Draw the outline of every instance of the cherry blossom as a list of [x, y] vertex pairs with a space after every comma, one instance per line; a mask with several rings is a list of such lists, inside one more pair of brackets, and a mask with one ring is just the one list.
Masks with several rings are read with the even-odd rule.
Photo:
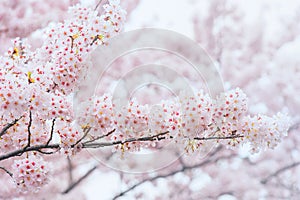
[[33, 192], [37, 192], [42, 186], [46, 184], [48, 180], [49, 170], [46, 163], [42, 158], [35, 156], [31, 156], [28, 158], [17, 160], [16, 159], [13, 165], [13, 168], [15, 172], [14, 177], [17, 187], [21, 192], [25, 192], [25, 193], [29, 191]]
[[[58, 21], [52, 22], [38, 31], [42, 34], [40, 45], [33, 44], [34, 49], [26, 38], [13, 38], [11, 47], [0, 57], [0, 158], [1, 164], [0, 169], [10, 175], [19, 191], [21, 197], [35, 193], [48, 184], [50, 179], [50, 171], [54, 169], [48, 161], [68, 160], [68, 170], [55, 168], [60, 171], [69, 171], [69, 187], [61, 193], [67, 193], [81, 181], [74, 182], [72, 173], [73, 167], [72, 163], [86, 163], [85, 159], [77, 159], [81, 154], [88, 158], [83, 149], [110, 147], [100, 154], [109, 158], [117, 151], [124, 155], [128, 155], [133, 152], [152, 151], [159, 149], [170, 142], [174, 142], [181, 151], [191, 158], [187, 163], [184, 158], [179, 158], [172, 170], [182, 166], [179, 170], [159, 177], [168, 177], [195, 167], [202, 167], [212, 179], [221, 170], [211, 166], [229, 162], [232, 157], [223, 147], [238, 149], [248, 145], [252, 154], [276, 148], [291, 129], [291, 120], [287, 114], [278, 113], [272, 116], [249, 112], [249, 102], [256, 96], [252, 94], [248, 101], [248, 91], [255, 87], [251, 85], [244, 90], [232, 87], [214, 98], [200, 89], [191, 96], [182, 91], [179, 96], [174, 98], [168, 97], [153, 105], [140, 102], [134, 98], [129, 99], [124, 105], [109, 93], [97, 93], [74, 105], [74, 98], [83, 81], [87, 80], [92, 67], [91, 60], [92, 52], [100, 45], [110, 45], [110, 39], [122, 32], [127, 12], [121, 8], [119, 0], [109, 0], [103, 7], [103, 11], [98, 13], [97, 8], [77, 4], [69, 8], [67, 14]], [[235, 64], [235, 43], [231, 38], [226, 37], [224, 45], [230, 47], [222, 52], [215, 44], [205, 44], [222, 69]], [[11, 26], [19, 29], [22, 25], [6, 19], [4, 26]], [[196, 161], [204, 152], [208, 159], [200, 163]], [[239, 21], [241, 15], [228, 16], [229, 20]], [[252, 65], [265, 61], [257, 55]], [[212, 14], [218, 15], [220, 10], [211, 9]], [[216, 33], [219, 37], [221, 30], [207, 30]], [[99, 166], [95, 166], [88, 171], [85, 177]], [[227, 30], [227, 25], [221, 25], [217, 28]], [[226, 176], [222, 179], [220, 183], [226, 185]], [[192, 188], [186, 188], [185, 194], [189, 194]], [[237, 30], [232, 34], [239, 35], [241, 31]], [[156, 177], [150, 177], [149, 182], [154, 181]], [[43, 26], [38, 24], [32, 30]], [[236, 45], [246, 46], [247, 42]], [[278, 75], [267, 70], [268, 74]], [[245, 80], [240, 80], [236, 83], [244, 83]], [[175, 188], [176, 182], [169, 185]], [[213, 168], [206, 170], [206, 165]], [[261, 182], [268, 182], [268, 177]], [[112, 80], [106, 76], [108, 83]], [[236, 74], [228, 76], [236, 78]], [[236, 9], [230, 8], [230, 13]], [[218, 152], [221, 157], [215, 157]], [[248, 61], [242, 59], [244, 64]], [[251, 191], [246, 195], [251, 196]], [[234, 56], [230, 57], [230, 51]], [[174, 154], [180, 153], [174, 150]], [[207, 21], [213, 20], [208, 17]], [[246, 189], [241, 187], [242, 192]], [[214, 1], [213, 5], [219, 2]]]

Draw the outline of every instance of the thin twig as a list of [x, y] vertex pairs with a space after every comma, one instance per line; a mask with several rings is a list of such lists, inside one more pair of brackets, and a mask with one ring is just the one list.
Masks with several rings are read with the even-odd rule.
[[[232, 191], [226, 191], [222, 192], [218, 193], [220, 194], [214, 195], [210, 195], [206, 196], [206, 199], [220, 199], [221, 196], [225, 195], [229, 195], [234, 196], [234, 192]], [[200, 199], [202, 197], [203, 198], [201, 195]], [[197, 200], [199, 198], [198, 196]]]
[[100, 40], [102, 43], [103, 45], [104, 43], [101, 38], [101, 35], [96, 35], [93, 39], [91, 43], [90, 44], [91, 47], [97, 40]]
[[54, 151], [44, 151], [40, 149], [36, 150], [36, 151], [42, 154], [44, 154], [48, 155], [56, 153], [59, 149], [58, 149]]
[[20, 117], [16, 119], [10, 123], [9, 123], [2, 129], [0, 133], [0, 137], [1, 137], [5, 134], [7, 130], [16, 124], [23, 116]]
[[50, 133], [50, 137], [46, 144], [47, 145], [50, 143], [53, 137], [55, 122], [56, 119], [53, 119], [52, 122], [52, 124]]
[[74, 147], [82, 141], [87, 135], [91, 129], [91, 127], [87, 128], [84, 132], [84, 135], [74, 144], [70, 147]]
[[261, 181], [262, 184], [265, 184], [272, 179], [272, 178], [277, 176], [287, 170], [295, 167], [299, 165], [300, 165], [300, 161], [299, 161], [283, 167], [279, 169], [273, 173], [262, 180]]
[[69, 184], [70, 186], [73, 182], [73, 172], [72, 174], [73, 166], [71, 160], [71, 159], [68, 155], [67, 157], [68, 165], [69, 179]]
[[9, 176], [13, 178], [13, 173], [12, 173], [5, 168], [0, 166], [0, 169], [4, 170]]
[[224, 136], [218, 137], [220, 136], [205, 137], [198, 137], [192, 139], [196, 140], [225, 140], [229, 139], [240, 138], [244, 137], [244, 135], [232, 135], [230, 136]]
[[25, 149], [29, 147], [30, 147], [31, 140], [30, 142], [31, 138], [31, 132], [32, 118], [32, 113], [30, 109], [29, 114], [29, 121], [27, 129], [28, 129], [28, 140], [27, 138], [28, 142], [27, 145], [24, 147]]
[[96, 169], [97, 169], [97, 166], [94, 166], [94, 167], [89, 170], [89, 171], [75, 182], [69, 186], [66, 190], [62, 192], [62, 194], [66, 194], [72, 190], [74, 188], [82, 181], [86, 178]]
[[[131, 191], [137, 187], [147, 182], [152, 182], [156, 180], [162, 178], [166, 178], [175, 175], [175, 174], [189, 170], [207, 165], [207, 164], [217, 162], [218, 160], [231, 158], [235, 154], [231, 154], [233, 155], [219, 157], [214, 159], [208, 159], [202, 162], [195, 165], [189, 166], [184, 166], [181, 168], [177, 170], [171, 172], [167, 174], [161, 175], [156, 176], [148, 179], [145, 179], [138, 183], [133, 185], [126, 190], [114, 196], [113, 200], [114, 200], [122, 196]], [[218, 152], [223, 148], [220, 146], [208, 156], [211, 158], [217, 153]]]
[[288, 132], [290, 132], [294, 130], [299, 128], [300, 124], [299, 120], [298, 122], [294, 123], [288, 130]]
[[97, 148], [101, 147], [112, 146], [120, 144], [123, 144], [131, 142], [146, 141], [150, 141], [166, 139], [166, 137], [161, 137], [165, 135], [170, 132], [168, 131], [165, 132], [150, 136], [137, 138], [130, 138], [123, 141], [121, 140], [112, 142], [94, 143], [87, 143], [89, 144], [83, 143], [83, 148]]
[[108, 133], [97, 137], [85, 142], [85, 144], [93, 142], [97, 140], [99, 140], [106, 137], [110, 135], [114, 132], [115, 132], [116, 129], [111, 130], [113, 131], [108, 132]]
[[96, 6], [95, 5], [94, 11], [97, 10], [97, 9], [101, 3], [102, 1], [103, 0], [99, 0], [99, 1]]
[[74, 38], [72, 36], [68, 36], [71, 38], [71, 51], [72, 51], [74, 43]]

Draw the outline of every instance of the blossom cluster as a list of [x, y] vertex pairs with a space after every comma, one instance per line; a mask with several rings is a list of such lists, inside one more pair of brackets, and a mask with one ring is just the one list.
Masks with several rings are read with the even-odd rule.
[[[75, 149], [80, 150], [80, 141], [87, 129], [77, 126], [74, 120], [73, 103], [73, 95], [76, 91], [80, 82], [85, 79], [90, 66], [89, 57], [94, 49], [100, 45], [108, 45], [109, 39], [121, 32], [127, 14], [120, 6], [118, 0], [110, 0], [103, 6], [104, 10], [100, 15], [94, 8], [84, 7], [81, 3], [69, 8], [67, 17], [63, 21], [49, 24], [45, 29], [41, 30], [44, 36], [43, 43], [36, 49], [32, 49], [26, 38], [17, 38], [12, 41], [12, 47], [8, 49], [6, 53], [0, 57], [0, 152], [5, 154], [10, 151], [26, 148], [37, 145], [49, 145], [58, 135], [61, 151], [67, 155], [77, 153]], [[34, 155], [25, 159], [16, 161], [13, 167], [15, 170], [14, 177], [19, 189], [23, 191], [34, 191], [44, 184], [47, 178], [46, 163]], [[11, 124], [11, 128], [5, 128]], [[99, 116], [98, 120], [103, 119]]]
[[[94, 138], [103, 135], [114, 129], [115, 131], [108, 140], [119, 141], [117, 140], [125, 141], [126, 139], [147, 137], [162, 133], [165, 133], [166, 141], [171, 139], [179, 143], [185, 143], [187, 146], [192, 145], [193, 151], [200, 147], [206, 141], [198, 138], [208, 138], [215, 137], [217, 142], [224, 143], [231, 147], [236, 147], [240, 144], [250, 143], [253, 152], [268, 148], [273, 148], [279, 143], [281, 138], [287, 134], [289, 123], [288, 117], [280, 113], [272, 117], [262, 115], [252, 116], [247, 115], [247, 95], [240, 89], [238, 88], [222, 93], [215, 100], [202, 91], [193, 96], [186, 96], [182, 94], [179, 98], [162, 102], [155, 105], [141, 105], [133, 98], [128, 104], [121, 108], [117, 108], [112, 102], [113, 98], [108, 93], [100, 97], [94, 96], [80, 105], [80, 111], [77, 116], [76, 121], [83, 127], [89, 127], [93, 130], [89, 134]], [[152, 142], [141, 142], [125, 143], [125, 150], [134, 151], [143, 147], [149, 146]], [[124, 144], [115, 147], [124, 150]]]
[[[1, 35], [0, 40], [1, 45], [0, 48], [0, 53], [5, 52], [10, 45], [10, 39], [17, 37], [29, 37], [35, 31], [47, 26], [49, 22], [55, 22], [63, 20], [66, 17], [65, 12], [69, 9], [67, 8], [77, 2], [77, 0], [64, 0], [56, 1], [58, 0], [36, 1], [30, 1], [14, 0], [12, 1], [0, 1], [0, 19], [1, 17], [0, 32]], [[51, 10], [51, 12], [48, 11]]]
[[[33, 51], [32, 50], [26, 39], [16, 38], [13, 42], [13, 47], [9, 49], [5, 55], [0, 57], [0, 61], [1, 65], [0, 70], [0, 127], [4, 127], [16, 119], [20, 119], [13, 128], [9, 129], [0, 139], [1, 146], [1, 150], [6, 150], [14, 148], [21, 148], [27, 145], [27, 127], [30, 120], [32, 124], [31, 128], [32, 130], [31, 144], [41, 144], [47, 140], [50, 136], [50, 129], [49, 122], [54, 119], [59, 119], [65, 121], [66, 127], [72, 121], [73, 115], [72, 99], [71, 92], [74, 92], [79, 82], [85, 78], [88, 67], [88, 57], [92, 51], [98, 45], [107, 44], [108, 39], [119, 33], [122, 29], [126, 13], [119, 5], [119, 1], [111, 0], [108, 4], [104, 5], [104, 13], [99, 16], [98, 13], [91, 8], [86, 8], [79, 4], [74, 6], [69, 9], [69, 17], [61, 23], [50, 24], [44, 31], [45, 39], [42, 46]], [[64, 134], [60, 134], [62, 142], [65, 146], [65, 139]]]
[[48, 182], [48, 177], [49, 173], [48, 164], [40, 157], [35, 156], [31, 156], [28, 158], [21, 159], [19, 160], [15, 160], [14, 164], [13, 165], [14, 175], [13, 177], [20, 192], [28, 192], [26, 191], [36, 192], [45, 184]]
[[55, 122], [56, 126], [54, 127], [56, 128], [61, 140], [61, 148], [64, 154], [69, 155], [75, 154], [80, 148], [81, 147], [78, 143], [81, 139], [83, 137], [84, 133], [83, 133], [85, 129], [81, 129], [77, 124], [71, 123], [66, 123], [65, 121], [61, 120]]
[[287, 132], [289, 128], [289, 121], [284, 114], [279, 113], [271, 118], [267, 116], [261, 115], [254, 116], [252, 117], [248, 116], [243, 119], [242, 125], [240, 131], [245, 137], [246, 140], [250, 141], [251, 147], [252, 152], [258, 152], [263, 149], [271, 148], [273, 149], [281, 140], [285, 136], [287, 136]]
[[99, 45], [107, 44], [108, 40], [120, 32], [124, 22], [126, 13], [119, 5], [119, 1], [111, 0], [108, 4], [104, 5], [105, 12], [99, 16], [98, 13], [91, 8], [87, 8], [77, 5], [69, 9], [69, 13], [70, 17], [62, 23], [51, 25], [45, 30], [46, 39], [42, 47], [37, 51], [35, 53], [34, 57], [37, 58], [34, 63], [41, 63], [39, 70], [51, 75], [52, 84], [47, 86], [49, 90], [57, 90], [65, 94], [69, 94], [75, 90], [80, 82], [85, 78], [86, 72], [89, 68], [88, 57], [93, 50]]

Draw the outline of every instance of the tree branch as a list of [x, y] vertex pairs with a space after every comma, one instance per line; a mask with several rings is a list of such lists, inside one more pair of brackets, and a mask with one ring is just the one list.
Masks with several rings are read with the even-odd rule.
[[94, 11], [97, 10], [97, 9], [101, 3], [102, 1], [103, 0], [99, 0], [99, 1], [96, 6], [95, 5]]
[[288, 130], [288, 132], [292, 131], [299, 128], [300, 124], [299, 120], [298, 122], [294, 123]]
[[[84, 143], [81, 144], [83, 144], [82, 148], [98, 148], [117, 145], [122, 144], [133, 142], [138, 142], [155, 141], [155, 140], [159, 141], [167, 138], [166, 134], [170, 133], [167, 131], [155, 135], [137, 138], [130, 138], [123, 141], [121, 140], [112, 142], [92, 143], [88, 141]], [[16, 150], [0, 156], [0, 161], [5, 160], [11, 157], [20, 156], [24, 153], [26, 152], [33, 151], [37, 151], [44, 154], [52, 154], [55, 152], [46, 152], [41, 150], [44, 149], [55, 149], [59, 150], [61, 145], [57, 144], [44, 144], [42, 145], [30, 146], [27, 145], [25, 148]], [[196, 140], [206, 140], [225, 139], [231, 139], [239, 137], [244, 137], [241, 135], [232, 135], [234, 136], [218, 137], [211, 137], [193, 138]], [[85, 137], [87, 133], [90, 129], [88, 129], [85, 135], [78, 142], [71, 146], [73, 148]], [[106, 135], [110, 134], [115, 130], [113, 130], [106, 134]], [[30, 129], [30, 125], [31, 123], [30, 122], [28, 126], [29, 128], [27, 129]], [[169, 136], [170, 139], [174, 138], [171, 136]]]
[[31, 132], [32, 118], [32, 113], [30, 109], [29, 114], [29, 121], [27, 129], [28, 131], [28, 140], [27, 138], [28, 142], [27, 144], [24, 148], [24, 149], [28, 148], [29, 147], [30, 147], [31, 140], [30, 142], [31, 138]]
[[265, 184], [271, 180], [272, 178], [277, 176], [287, 170], [295, 167], [299, 165], [300, 165], [300, 161], [299, 161], [283, 167], [279, 169], [273, 173], [262, 180], [261, 181], [262, 184]]
[[240, 138], [244, 137], [244, 135], [233, 135], [231, 136], [224, 136], [218, 137], [220, 136], [205, 137], [198, 137], [192, 139], [196, 140], [225, 140], [229, 139]]
[[55, 122], [56, 119], [53, 119], [52, 122], [52, 124], [50, 133], [50, 137], [46, 144], [47, 145], [50, 143], [53, 137]]
[[94, 166], [94, 167], [90, 169], [90, 170], [86, 172], [86, 174], [84, 175], [75, 182], [69, 186], [66, 190], [62, 192], [62, 194], [66, 194], [72, 190], [74, 188], [82, 181], [86, 178], [96, 169], [97, 169], [97, 166]]
[[91, 129], [90, 127], [88, 128], [84, 131], [84, 134], [76, 143], [71, 146], [72, 147], [74, 147], [82, 141], [87, 135]]
[[70, 186], [73, 182], [73, 172], [72, 174], [73, 166], [71, 160], [69, 156], [67, 156], [68, 165], [69, 179], [69, 184]]
[[1, 137], [5, 134], [7, 130], [16, 124], [23, 116], [20, 117], [16, 119], [12, 122], [7, 124], [1, 131], [0, 133], [0, 137]]
[[19, 149], [8, 153], [0, 156], [0, 161], [5, 160], [9, 158], [17, 156], [21, 156], [23, 153], [33, 151], [38, 151], [42, 149], [58, 149], [60, 148], [59, 144], [53, 144], [49, 145], [43, 144], [45, 145], [40, 145], [32, 146], [25, 148]]
[[[83, 143], [83, 148], [96, 148], [108, 146], [112, 146], [120, 144], [124, 144], [130, 142], [146, 141], [150, 141], [166, 139], [165, 135], [170, 132], [168, 131], [161, 133], [155, 135], [138, 138], [130, 138], [123, 141], [120, 141], [122, 140], [112, 142], [92, 143], [87, 142]], [[192, 139], [196, 140], [222, 140], [238, 138], [245, 137], [242, 135], [231, 135], [233, 136], [217, 137], [219, 136], [205, 137], [198, 137]], [[172, 138], [171, 136], [170, 138]]]
[[161, 175], [158, 175], [154, 177], [147, 179], [145, 179], [140, 182], [133, 185], [126, 190], [120, 193], [113, 197], [113, 200], [115, 200], [120, 197], [133, 190], [137, 187], [147, 182], [152, 182], [158, 179], [162, 178], [166, 178], [174, 175], [178, 173], [182, 172], [196, 168], [204, 166], [210, 163], [214, 163], [222, 159], [226, 159], [230, 158], [234, 156], [234, 154], [228, 156], [224, 156], [213, 159], [211, 159], [214, 155], [222, 149], [222, 146], [218, 146], [209, 156], [209, 159], [195, 165], [189, 166], [182, 165], [184, 166], [181, 169], [173, 171], [169, 173]]
[[83, 148], [97, 148], [101, 147], [112, 146], [120, 144], [123, 144], [131, 142], [146, 141], [150, 141], [166, 139], [166, 137], [161, 137], [165, 135], [170, 132], [168, 131], [165, 132], [150, 136], [137, 138], [130, 138], [123, 141], [119, 140], [119, 141], [110, 142], [96, 143], [83, 143]]
[[5, 168], [0, 166], [0, 169], [4, 170], [9, 176], [13, 178], [13, 174]]
[[108, 133], [94, 138], [90, 140], [85, 142], [85, 144], [93, 142], [97, 140], [99, 140], [106, 137], [110, 135], [114, 132], [115, 132], [116, 129], [111, 130], [113, 131], [108, 132]]

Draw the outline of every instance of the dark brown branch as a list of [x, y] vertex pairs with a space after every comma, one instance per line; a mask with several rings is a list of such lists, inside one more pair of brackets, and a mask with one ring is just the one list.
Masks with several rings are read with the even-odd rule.
[[25, 149], [29, 147], [30, 147], [31, 140], [30, 142], [31, 138], [31, 132], [32, 118], [32, 113], [30, 109], [29, 114], [29, 121], [27, 129], [28, 129], [28, 139], [27, 137], [28, 142], [26, 146], [24, 147]]
[[39, 150], [35, 150], [38, 152], [42, 154], [44, 154], [48, 155], [56, 153], [59, 149], [58, 149], [54, 151], [44, 151], [40, 149]]
[[[120, 144], [124, 144], [132, 142], [140, 142], [153, 141], [157, 140], [158, 141], [169, 138], [172, 139], [172, 136], [165, 136], [170, 132], [168, 131], [161, 133], [155, 135], [137, 138], [130, 138], [123, 141], [121, 140], [112, 142], [92, 143], [87, 142], [85, 143], [81, 143], [83, 144], [82, 148], [99, 148], [103, 147], [119, 145]], [[44, 154], [51, 154], [55, 152], [46, 152], [41, 150], [46, 149], [54, 149], [59, 150], [61, 145], [57, 144], [45, 144], [43, 145], [29, 146], [22, 149], [19, 149], [11, 152], [4, 155], [0, 156], [0, 161], [3, 160], [10, 158], [10, 157], [21, 156], [23, 153], [31, 151], [37, 151]], [[239, 137], [244, 137], [241, 135], [232, 135], [234, 136], [220, 137], [213, 137], [193, 138], [196, 140], [205, 140], [224, 139], [231, 139]], [[82, 137], [78, 142], [71, 146], [73, 148], [84, 138], [90, 129], [87, 129], [85, 136]], [[114, 131], [113, 129], [111, 132]]]
[[98, 35], [96, 35], [90, 44], [90, 46], [94, 44], [98, 39]]
[[60, 148], [59, 144], [51, 144], [49, 145], [40, 145], [32, 146], [25, 148], [19, 149], [6, 154], [0, 156], [0, 161], [5, 160], [9, 158], [17, 156], [21, 156], [23, 153], [33, 151], [38, 151], [42, 149], [58, 149]]
[[82, 181], [86, 178], [96, 169], [97, 169], [97, 166], [94, 166], [94, 167], [89, 170], [89, 171], [75, 182], [69, 186], [66, 190], [62, 192], [62, 194], [66, 194], [72, 190], [74, 188]]
[[234, 156], [234, 154], [228, 156], [224, 156], [213, 159], [212, 158], [215, 154], [221, 150], [222, 148], [223, 147], [219, 146], [209, 155], [210, 158], [202, 162], [195, 165], [189, 166], [182, 165], [184, 166], [181, 169], [177, 170], [171, 172], [166, 174], [160, 175], [147, 179], [145, 179], [138, 183], [133, 185], [126, 190], [114, 196], [113, 200], [114, 200], [120, 197], [133, 190], [137, 187], [147, 182], [152, 182], [156, 180], [161, 178], [165, 178], [173, 176], [178, 173], [183, 172], [197, 168], [202, 167], [208, 164], [216, 162], [222, 159], [226, 159], [230, 158]]
[[229, 139], [242, 138], [245, 136], [243, 135], [232, 135], [230, 136], [225, 136], [221, 137], [217, 136], [207, 137], [198, 137], [192, 139], [196, 140], [225, 140]]
[[102, 43], [103, 45], [104, 43], [101, 38], [103, 36], [99, 35], [96, 35], [93, 39], [91, 43], [90, 42], [90, 46], [94, 44], [97, 40], [100, 40]]
[[298, 166], [299, 164], [300, 166], [300, 161], [299, 161], [283, 167], [279, 169], [273, 173], [262, 180], [261, 181], [262, 184], [265, 184], [271, 180], [272, 178], [277, 176], [287, 170]]
[[110, 142], [96, 143], [83, 143], [83, 148], [97, 148], [101, 147], [112, 146], [120, 144], [123, 144], [131, 142], [146, 141], [150, 141], [166, 139], [166, 137], [161, 137], [165, 135], [170, 132], [168, 131], [165, 132], [150, 136], [138, 138], [130, 138], [123, 141], [119, 140], [119, 141]]
[[91, 129], [91, 127], [87, 128], [84, 132], [84, 134], [74, 145], [70, 146], [73, 148], [74, 147], [82, 141], [87, 135]]
[[0, 166], [0, 169], [4, 170], [9, 176], [13, 178], [13, 174], [5, 168]]
[[[30, 146], [29, 147], [21, 149], [16, 150], [6, 154], [0, 156], [0, 161], [5, 160], [9, 158], [17, 156], [21, 156], [23, 153], [31, 151], [37, 151], [45, 154], [48, 152], [42, 152], [42, 149], [55, 149], [59, 150], [60, 149], [60, 145], [58, 144], [46, 144], [42, 145]], [[166, 133], [161, 133], [153, 136], [138, 138], [131, 138], [124, 141], [119, 141], [108, 143], [98, 143], [84, 144], [83, 142], [83, 148], [98, 148], [108, 146], [112, 146], [129, 142], [140, 141], [152, 141], [158, 139], [158, 140], [163, 139], [159, 137], [166, 134], [169, 132], [164, 132]], [[74, 148], [76, 144], [71, 146]], [[51, 154], [50, 151], [49, 154]]]
[[73, 50], [74, 42], [74, 38], [72, 36], [68, 36], [71, 38], [71, 52]]
[[52, 122], [52, 124], [50, 133], [50, 137], [46, 144], [47, 145], [50, 143], [53, 137], [55, 122], [56, 119], [53, 119]]
[[16, 119], [10, 123], [9, 123], [2, 129], [0, 133], [0, 137], [1, 137], [5, 134], [7, 130], [16, 124], [23, 116], [20, 117]]
[[[168, 131], [161, 133], [151, 136], [144, 137], [138, 138], [130, 138], [123, 141], [121, 141], [121, 140], [109, 143], [110, 142], [96, 143], [84, 143], [83, 146], [85, 148], [97, 148], [101, 147], [110, 146], [121, 144], [124, 144], [130, 142], [146, 141], [150, 141], [166, 139], [165, 135], [170, 132]], [[215, 136], [209, 137], [198, 137], [192, 139], [196, 140], [221, 140], [238, 138], [245, 137], [242, 135], [233, 135], [231, 136], [219, 137]]]

